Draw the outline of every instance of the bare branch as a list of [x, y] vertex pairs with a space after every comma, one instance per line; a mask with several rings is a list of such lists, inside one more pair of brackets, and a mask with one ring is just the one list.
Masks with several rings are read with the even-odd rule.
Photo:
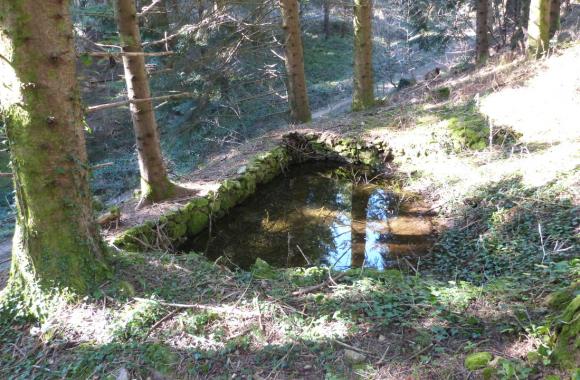
[[174, 99], [194, 97], [193, 93], [178, 93], [180, 94], [175, 94], [156, 97], [147, 98], [139, 99], [134, 99], [116, 102], [99, 105], [88, 107], [86, 111], [87, 113], [91, 113], [107, 109], [115, 108], [120, 107], [127, 105], [132, 104], [143, 102], [156, 101]]

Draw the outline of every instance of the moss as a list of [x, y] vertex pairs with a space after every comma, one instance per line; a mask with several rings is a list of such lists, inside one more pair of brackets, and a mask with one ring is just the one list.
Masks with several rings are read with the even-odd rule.
[[187, 233], [192, 236], [197, 234], [203, 230], [208, 225], [209, 221], [209, 217], [207, 213], [200, 211], [193, 212], [187, 225]]
[[279, 277], [280, 273], [273, 268], [265, 261], [257, 257], [255, 264], [252, 265], [251, 270], [254, 277], [258, 279], [276, 279]]
[[464, 365], [468, 370], [473, 371], [481, 369], [486, 367], [490, 363], [493, 358], [492, 354], [488, 352], [476, 352], [478, 353], [473, 353], [469, 355], [465, 358]]
[[561, 310], [567, 306], [574, 298], [580, 294], [580, 281], [577, 281], [568, 287], [550, 294], [546, 297], [545, 302], [546, 305], [555, 310]]
[[451, 94], [451, 89], [448, 87], [440, 87], [433, 90], [432, 89], [431, 95], [435, 101], [441, 101], [449, 99]]
[[553, 356], [556, 362], [563, 368], [572, 369], [578, 366], [580, 362], [580, 295], [578, 295], [568, 304], [559, 320], [562, 325], [561, 329], [557, 337], [556, 344], [553, 352]]

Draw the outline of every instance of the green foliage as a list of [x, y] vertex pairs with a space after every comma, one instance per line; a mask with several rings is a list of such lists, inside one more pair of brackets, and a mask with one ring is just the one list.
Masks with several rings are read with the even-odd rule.
[[220, 318], [219, 314], [214, 312], [209, 311], [207, 312], [201, 312], [199, 313], [189, 312], [179, 317], [179, 321], [183, 326], [184, 330], [188, 333], [194, 335], [198, 335], [202, 334], [207, 325]]
[[[558, 262], [558, 254], [544, 255], [546, 245], [560, 241], [568, 247], [577, 245], [578, 241], [573, 232], [579, 222], [570, 194], [556, 182], [540, 188], [528, 188], [523, 185], [519, 177], [511, 177], [477, 190], [470, 199], [470, 203], [457, 211], [461, 213], [469, 212], [469, 220], [460, 226], [470, 223], [465, 227], [452, 228], [445, 232], [436, 246], [436, 253], [433, 257], [435, 271], [439, 273], [455, 273], [458, 279], [480, 282], [486, 282], [496, 277], [524, 274], [522, 279], [536, 280], [529, 274], [533, 272], [538, 276], [556, 276], [560, 273], [568, 273], [579, 264], [575, 262]], [[539, 234], [539, 225], [541, 226], [544, 249]]]
[[472, 371], [476, 370], [481, 369], [487, 366], [489, 362], [493, 359], [493, 355], [488, 352], [479, 352], [468, 355], [465, 359], [464, 365], [468, 370]]
[[152, 301], [138, 301], [134, 304], [127, 304], [123, 310], [121, 311], [116, 323], [113, 327], [113, 334], [123, 340], [127, 340], [145, 336], [148, 332], [150, 327], [163, 315], [164, 309], [158, 302]]

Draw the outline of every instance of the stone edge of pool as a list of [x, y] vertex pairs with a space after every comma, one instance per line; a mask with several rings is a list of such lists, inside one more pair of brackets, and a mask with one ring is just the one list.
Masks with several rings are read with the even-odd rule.
[[285, 135], [279, 145], [270, 151], [256, 155], [248, 165], [241, 167], [236, 178], [224, 180], [216, 191], [193, 199], [179, 209], [162, 215], [156, 220], [151, 220], [131, 228], [118, 235], [112, 242], [116, 247], [129, 251], [156, 250], [174, 250], [187, 239], [195, 236], [208, 227], [210, 221], [222, 218], [234, 207], [241, 203], [256, 192], [259, 185], [267, 183], [283, 172], [289, 166], [317, 160], [332, 160], [346, 163], [366, 165], [377, 168], [392, 158], [392, 153], [386, 141], [379, 139], [368, 141], [362, 138], [342, 137], [328, 133], [307, 132], [307, 133], [292, 132]]

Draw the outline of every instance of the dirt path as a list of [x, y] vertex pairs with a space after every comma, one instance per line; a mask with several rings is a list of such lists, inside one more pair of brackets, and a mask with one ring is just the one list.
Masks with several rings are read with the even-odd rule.
[[[438, 68], [443, 72], [447, 72], [453, 65], [457, 64], [457, 59], [461, 57], [466, 52], [460, 44], [452, 42], [446, 52], [440, 55], [430, 58], [428, 62], [414, 70], [412, 74], [417, 80], [425, 80], [425, 76], [429, 73]], [[330, 104], [313, 112], [312, 117], [313, 120], [320, 119], [329, 116], [335, 117], [347, 113], [350, 109], [352, 99], [352, 95], [349, 95]], [[383, 83], [384, 92], [380, 94], [374, 94], [377, 96], [385, 96], [391, 94], [396, 88], [390, 83]]]

